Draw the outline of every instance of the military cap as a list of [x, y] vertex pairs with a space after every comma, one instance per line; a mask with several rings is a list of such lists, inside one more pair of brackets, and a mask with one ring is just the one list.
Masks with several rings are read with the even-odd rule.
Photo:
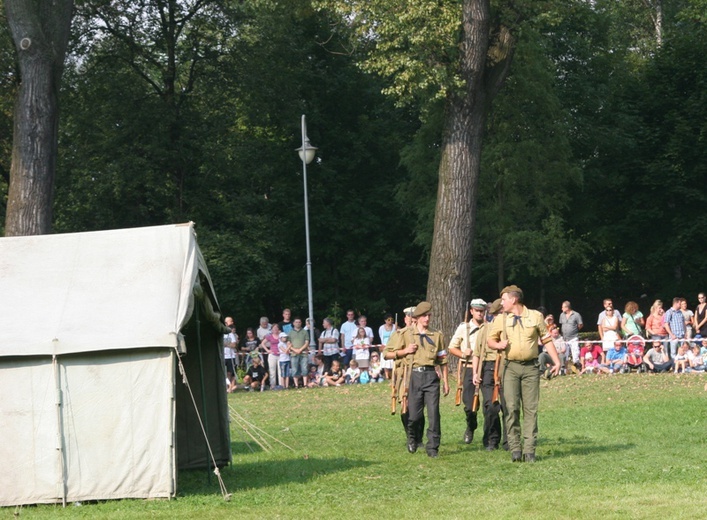
[[500, 311], [501, 311], [502, 307], [501, 298], [497, 298], [491, 305], [489, 309], [489, 313], [492, 314], [496, 314]]
[[501, 296], [506, 293], [513, 292], [519, 293], [522, 300], [523, 293], [522, 289], [515, 285], [511, 285], [503, 288], [500, 294]]
[[415, 318], [417, 318], [430, 313], [432, 308], [430, 303], [426, 301], [422, 301], [416, 306], [412, 316]]
[[470, 307], [475, 308], [482, 309], [486, 309], [487, 305], [487, 304], [484, 300], [480, 298], [477, 298], [470, 301]]

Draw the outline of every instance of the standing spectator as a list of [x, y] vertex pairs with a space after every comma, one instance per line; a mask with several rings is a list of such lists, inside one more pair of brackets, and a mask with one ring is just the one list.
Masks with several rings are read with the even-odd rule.
[[[380, 326], [378, 331], [381, 342], [381, 347], [378, 352], [382, 352], [390, 339], [390, 338], [397, 328], [397, 324], [395, 324], [391, 313], [386, 314], [384, 324]], [[384, 359], [381, 362], [381, 368], [386, 379], [391, 379], [392, 371], [394, 367], [394, 361], [391, 359]]]
[[650, 371], [655, 373], [664, 372], [668, 372], [673, 366], [673, 362], [664, 351], [662, 342], [658, 340], [653, 340], [652, 344], [652, 348], [647, 351], [643, 360]]
[[272, 327], [270, 333], [264, 337], [262, 343], [266, 349], [268, 356], [268, 364], [269, 378], [271, 389], [275, 389], [278, 385], [278, 383], [282, 384], [282, 379], [279, 375], [279, 361], [280, 353], [278, 348], [280, 331], [279, 326], [276, 322]]
[[342, 366], [347, 367], [349, 362], [352, 357], [353, 347], [353, 340], [356, 335], [358, 327], [355, 320], [355, 313], [352, 309], [348, 309], [346, 315], [348, 320], [342, 324], [340, 328], [340, 335], [342, 359]]
[[247, 328], [245, 337], [242, 342], [241, 349], [241, 355], [245, 357], [246, 368], [251, 365], [253, 355], [259, 357], [261, 362], [261, 368], [263, 365], [263, 359], [259, 349], [260, 341], [257, 337], [253, 328]]
[[642, 329], [645, 325], [645, 321], [643, 315], [638, 308], [638, 304], [633, 301], [628, 301], [625, 306], [625, 311], [621, 323], [621, 330], [625, 337], [628, 337], [634, 335], [642, 336]]
[[683, 315], [680, 309], [682, 298], [676, 296], [673, 300], [673, 306], [664, 314], [663, 323], [668, 335], [670, 347], [670, 357], [671, 359], [675, 358], [677, 351], [679, 345], [685, 337], [685, 324]]
[[[575, 372], [577, 371], [577, 367], [581, 365], [579, 341], [579, 332], [583, 327], [583, 322], [580, 314], [573, 310], [569, 301], [562, 302], [562, 312], [559, 318], [559, 323], [561, 328], [562, 336], [569, 348]], [[567, 359], [571, 358], [567, 353]]]
[[655, 300], [651, 308], [649, 316], [646, 322], [646, 333], [649, 339], [657, 339], [664, 340], [668, 338], [667, 330], [665, 328], [663, 318], [664, 320], [664, 315], [663, 302], [660, 300]]
[[333, 319], [326, 317], [323, 321], [323, 327], [324, 329], [318, 340], [319, 348], [319, 353], [323, 354], [324, 366], [324, 371], [328, 372], [330, 369], [334, 360], [340, 360], [339, 339], [339, 331], [333, 327]]
[[602, 341], [602, 346], [604, 353], [605, 353], [612, 349], [615, 340], [620, 338], [618, 333], [621, 322], [618, 311], [614, 310], [613, 307], [608, 307], [605, 312], [600, 326]]
[[701, 338], [707, 338], [707, 300], [704, 293], [702, 292], [698, 294], [698, 304], [695, 311], [694, 322], [694, 329], [695, 335], [700, 335]]
[[[611, 310], [612, 312], [612, 316], [618, 320], [618, 324], [620, 324], [622, 319], [621, 313], [614, 309], [612, 299], [607, 298], [603, 300], [604, 311], [601, 312], [598, 317], [597, 323], [600, 339], [604, 340], [604, 320], [606, 317], [608, 311]], [[618, 333], [618, 325], [613, 329], [615, 333]], [[610, 347], [613, 343], [613, 339], [612, 337]], [[613, 324], [613, 318], [611, 321]]]
[[[366, 335], [369, 339], [369, 342], [372, 348], [374, 344], [374, 336], [373, 332], [371, 328], [367, 326], [367, 317], [364, 315], [360, 315], [357, 321], [359, 328], [364, 328]], [[355, 333], [358, 334], [358, 329]]]
[[693, 311], [688, 309], [686, 298], [682, 298], [680, 305], [680, 310], [683, 315], [684, 319], [685, 327], [685, 338], [689, 340], [693, 338], [693, 323], [694, 315]]
[[370, 355], [371, 340], [368, 336], [366, 331], [363, 327], [359, 327], [357, 334], [353, 342], [354, 348], [354, 357], [361, 372], [365, 372], [368, 370]]
[[279, 366], [282, 385], [285, 389], [289, 388], [290, 370], [291, 357], [290, 354], [290, 344], [287, 333], [281, 332], [279, 335], [278, 349], [279, 353]]
[[247, 390], [250, 391], [259, 389], [262, 392], [265, 388], [266, 383], [268, 378], [268, 374], [262, 365], [257, 351], [255, 356], [251, 356], [252, 358], [251, 364], [247, 370], [244, 379], [244, 383]]
[[[227, 377], [227, 392], [231, 393], [236, 389], [237, 377], [236, 373], [237, 361], [237, 355], [236, 351], [238, 339], [234, 328], [229, 328], [229, 332], [223, 335], [223, 344], [225, 365]], [[223, 321], [227, 326], [228, 320]], [[229, 322], [233, 325], [233, 319]]]
[[258, 339], [262, 341], [264, 337], [271, 333], [271, 326], [268, 317], [261, 317], [259, 322], [259, 326], [256, 332]]
[[285, 308], [282, 313], [283, 318], [281, 322], [278, 323], [279, 327], [281, 331], [287, 334], [292, 330], [293, 326], [291, 319], [291, 311], [289, 308]]
[[301, 318], [297, 317], [293, 320], [293, 329], [288, 333], [292, 371], [292, 376], [295, 388], [300, 388], [300, 378], [302, 381], [302, 387], [307, 387], [308, 371], [308, 359], [309, 339], [307, 331], [302, 328], [302, 322]]

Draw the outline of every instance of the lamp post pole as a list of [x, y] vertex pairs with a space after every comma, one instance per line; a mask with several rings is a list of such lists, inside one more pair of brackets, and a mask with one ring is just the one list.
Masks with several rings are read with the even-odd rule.
[[306, 250], [306, 266], [307, 276], [309, 324], [310, 350], [313, 351], [316, 347], [314, 335], [315, 321], [314, 323], [313, 308], [312, 269], [310, 246], [309, 217], [308, 204], [307, 177], [307, 165], [313, 160], [317, 148], [311, 145], [307, 136], [305, 115], [301, 116], [301, 127], [302, 147], [297, 150], [302, 161], [303, 173], [304, 195], [305, 228]]

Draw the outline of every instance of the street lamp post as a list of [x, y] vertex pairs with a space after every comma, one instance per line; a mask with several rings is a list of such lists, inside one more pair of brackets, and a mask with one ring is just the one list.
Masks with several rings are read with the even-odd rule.
[[315, 321], [314, 323], [313, 308], [312, 269], [310, 246], [309, 217], [308, 206], [307, 177], [307, 166], [314, 158], [317, 148], [311, 145], [307, 136], [305, 115], [301, 116], [301, 128], [302, 146], [296, 150], [302, 161], [303, 173], [304, 195], [305, 228], [306, 250], [306, 263], [307, 277], [308, 299], [308, 309], [310, 324], [309, 337], [310, 335], [310, 350], [314, 350], [316, 346], [314, 335]]

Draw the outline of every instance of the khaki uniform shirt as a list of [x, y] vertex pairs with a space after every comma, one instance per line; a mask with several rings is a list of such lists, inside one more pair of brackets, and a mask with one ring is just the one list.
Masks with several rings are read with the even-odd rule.
[[[473, 356], [478, 358], [482, 361], [488, 361], [495, 362], [497, 354], [496, 350], [487, 346], [488, 334], [494, 322], [489, 323], [485, 323], [480, 329], [477, 335], [474, 347]], [[493, 320], [499, 319], [497, 315]]]
[[[418, 347], [413, 357], [412, 364], [413, 368], [424, 366], [443, 365], [447, 363], [447, 352], [444, 348], [444, 341], [442, 333], [438, 331], [430, 330], [425, 334], [426, 338], [422, 338], [416, 327], [412, 328], [404, 327], [392, 335], [383, 352], [392, 352], [406, 348], [411, 343], [415, 343]], [[407, 358], [396, 359], [396, 366], [398, 366], [402, 360]]]
[[538, 342], [547, 343], [552, 340], [548, 334], [546, 324], [541, 313], [524, 306], [520, 316], [509, 313], [502, 314], [493, 321], [489, 333], [489, 338], [499, 341], [507, 338], [509, 343], [505, 351], [506, 359], [513, 361], [530, 361], [538, 358], [539, 353]]

